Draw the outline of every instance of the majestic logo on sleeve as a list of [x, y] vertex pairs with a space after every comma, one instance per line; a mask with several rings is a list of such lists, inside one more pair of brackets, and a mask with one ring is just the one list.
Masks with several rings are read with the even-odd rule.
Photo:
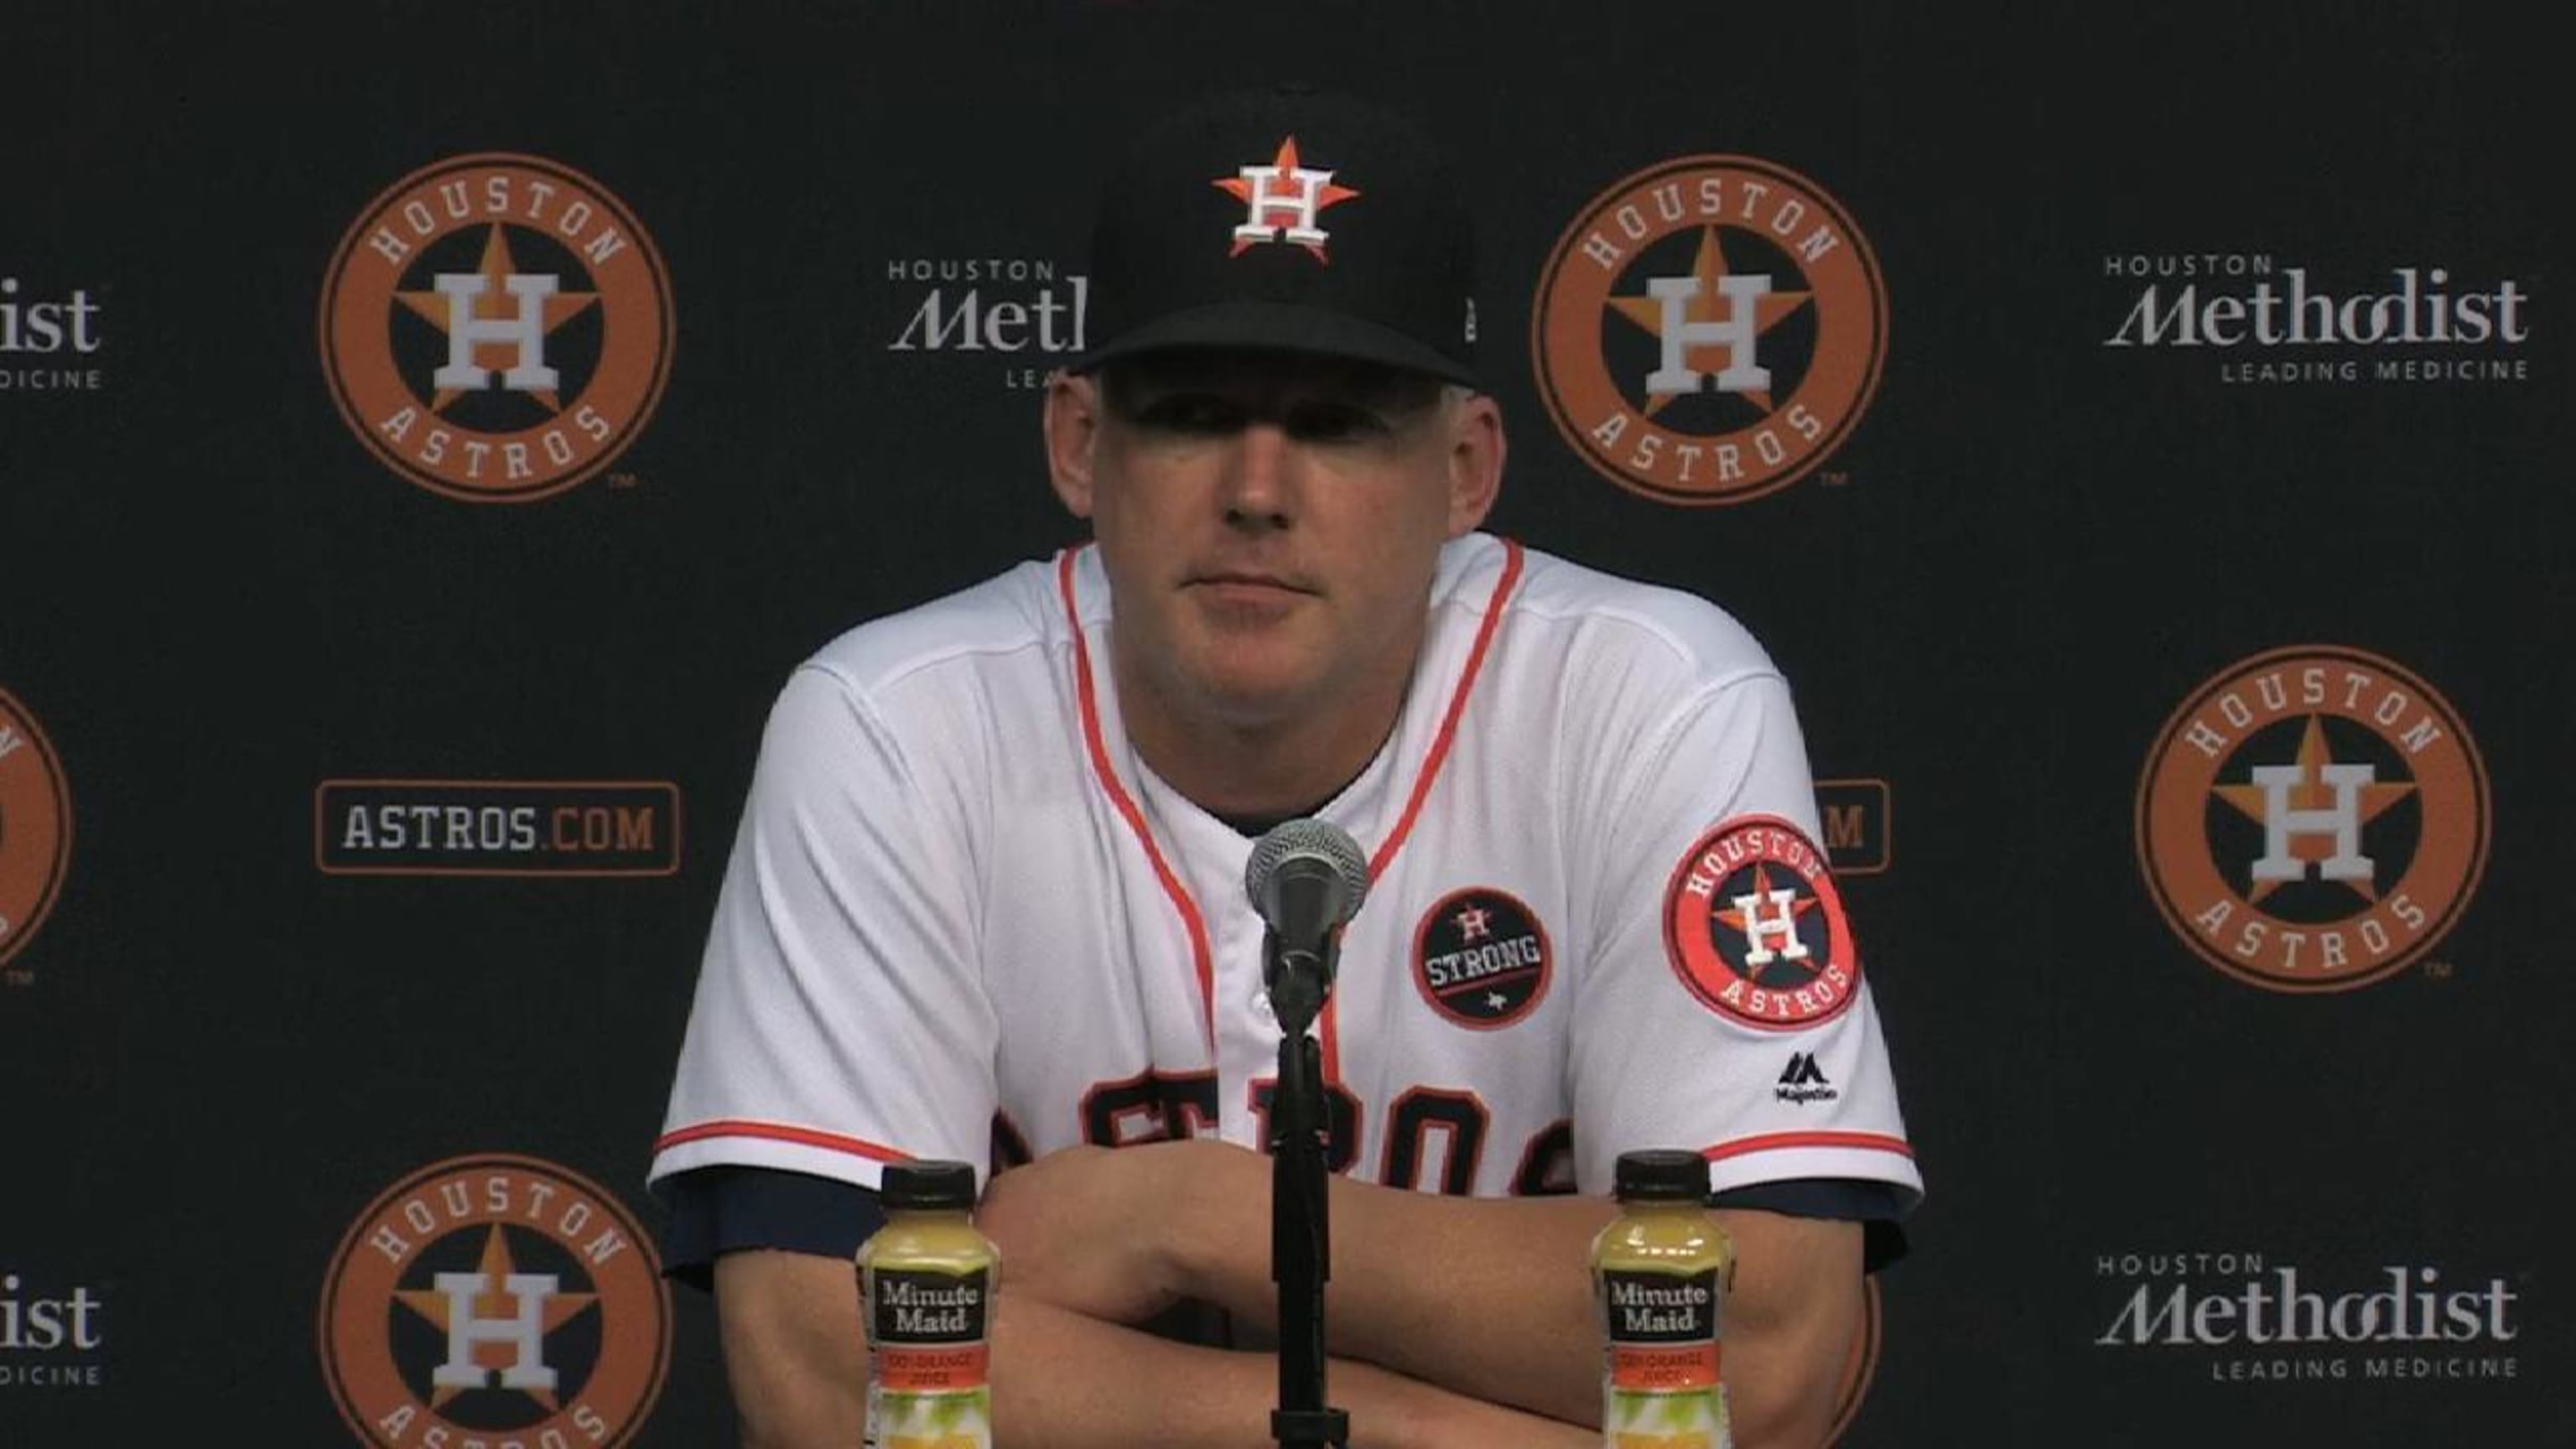
[[1301, 166], [1294, 136], [1284, 139], [1273, 161], [1266, 165], [1246, 164], [1231, 178], [1217, 178], [1211, 183], [1247, 204], [1246, 220], [1233, 228], [1230, 255], [1238, 255], [1257, 244], [1284, 242], [1302, 246], [1320, 263], [1330, 264], [1325, 249], [1330, 233], [1318, 224], [1319, 213], [1331, 206], [1362, 195], [1359, 191], [1333, 183], [1335, 172]]
[[2211, 964], [2248, 984], [2289, 992], [2336, 991], [2379, 981], [2425, 954], [2458, 919], [2481, 875], [2490, 827], [2484, 767], [2458, 715], [2429, 685], [2388, 661], [2349, 647], [2313, 646], [2272, 651], [2241, 662], [2204, 684], [2169, 720], [2149, 757], [2136, 805], [2137, 846], [2149, 887], [2170, 926]]
[[1785, 487], [1817, 468], [1857, 424], [1877, 385], [1886, 347], [1887, 307], [1881, 275], [1866, 242], [1839, 206], [1807, 179], [1769, 163], [1739, 156], [1707, 155], [1677, 159], [1635, 174], [1604, 192], [1565, 230], [1543, 272], [1533, 311], [1533, 350], [1541, 392], [1562, 437], [1591, 466], [1622, 487], [1670, 504], [1740, 503]]
[[1801, 1106], [1811, 1101], [1831, 1101], [1839, 1099], [1840, 1094], [1811, 1053], [1794, 1053], [1778, 1078], [1774, 1090], [1774, 1097], [1777, 1101]]
[[1477, 887], [1449, 893], [1424, 914], [1414, 935], [1413, 976], [1418, 991], [1435, 1012], [1454, 1024], [1476, 1030], [1492, 1030], [1512, 1025], [1529, 1015], [1546, 993], [1553, 966], [1548, 936], [1534, 912], [1516, 898], [1499, 890]]
[[388, 1189], [352, 1224], [332, 1262], [321, 1304], [321, 1347], [326, 1375], [344, 1419], [363, 1443], [390, 1447], [429, 1443], [612, 1446], [630, 1443], [649, 1413], [667, 1371], [671, 1328], [668, 1292], [648, 1238], [620, 1203], [594, 1184], [554, 1164], [519, 1156], [487, 1155], [436, 1163]]
[[370, 204], [342, 240], [323, 291], [319, 331], [324, 365], [342, 416], [383, 462], [421, 487], [471, 502], [516, 502], [550, 496], [598, 474], [632, 442], [658, 403], [669, 370], [673, 329], [670, 283], [650, 239], [623, 205], [591, 179], [549, 161], [508, 154], [476, 154], [437, 163], [399, 181]]
[[[71, 839], [71, 816], [64, 774], [52, 748], [30, 714], [4, 689], [0, 689], [0, 966], [4, 966], [26, 945], [53, 905], [63, 880]], [[27, 979], [13, 971], [9, 980]]]
[[1742, 1024], [1765, 1029], [1798, 1029], [1829, 1018], [1848, 1006], [1859, 988], [1860, 966], [1845, 911], [1823, 854], [1796, 826], [1772, 817], [1745, 817], [1722, 825], [1695, 842], [1674, 871], [1665, 896], [1665, 934], [1671, 963], [1684, 984], [1705, 1004]]

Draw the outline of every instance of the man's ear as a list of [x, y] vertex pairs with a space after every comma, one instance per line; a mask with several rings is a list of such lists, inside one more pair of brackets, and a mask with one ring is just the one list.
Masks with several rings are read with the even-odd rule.
[[1100, 432], [1102, 400], [1094, 377], [1057, 372], [1050, 376], [1044, 402], [1043, 429], [1051, 483], [1060, 500], [1075, 517], [1089, 520], [1093, 511], [1093, 456]]
[[1448, 440], [1449, 498], [1448, 533], [1452, 538], [1461, 536], [1481, 525], [1498, 496], [1507, 447], [1498, 404], [1486, 394], [1471, 394], [1452, 406]]

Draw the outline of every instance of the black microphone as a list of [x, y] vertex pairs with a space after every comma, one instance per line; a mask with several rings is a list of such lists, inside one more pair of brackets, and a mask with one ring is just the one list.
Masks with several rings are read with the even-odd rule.
[[1282, 1026], [1299, 1031], [1311, 1022], [1330, 989], [1338, 953], [1338, 932], [1360, 908], [1369, 884], [1365, 857], [1347, 831], [1321, 819], [1299, 818], [1276, 824], [1257, 841], [1245, 868], [1245, 889], [1266, 927], [1264, 982]]

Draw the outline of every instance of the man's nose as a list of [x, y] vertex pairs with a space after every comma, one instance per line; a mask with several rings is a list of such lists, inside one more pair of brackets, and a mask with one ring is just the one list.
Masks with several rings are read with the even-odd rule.
[[1228, 460], [1224, 499], [1229, 520], [1240, 525], [1285, 527], [1292, 517], [1293, 459], [1290, 443], [1283, 428], [1273, 421], [1257, 420], [1246, 425], [1237, 438]]

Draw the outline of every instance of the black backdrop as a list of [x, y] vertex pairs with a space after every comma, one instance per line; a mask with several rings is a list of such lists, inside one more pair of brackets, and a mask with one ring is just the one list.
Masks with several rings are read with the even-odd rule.
[[[1409, 108], [1458, 152], [1487, 222], [1481, 332], [1514, 447], [1498, 528], [1608, 568], [1704, 591], [1748, 622], [1796, 684], [1931, 1193], [1883, 1292], [1845, 1444], [2571, 1443], [2576, 1419], [2545, 1378], [2571, 1361], [2570, 1254], [2542, 1184], [2564, 1173], [2568, 775], [2555, 755], [2570, 716], [2565, 328], [2556, 313], [2567, 87], [2538, 37], [2441, 7], [2249, 7], [2204, 19], [1919, 6], [1202, 6], [1135, 2], [1046, 5], [60, 7], [13, 16], [0, 103], [0, 731], [0, 1444], [502, 1442], [703, 1444], [730, 1432], [709, 1304], [652, 1290], [643, 1170], [763, 711], [788, 666], [839, 628], [1071, 539], [1039, 472], [1037, 308], [1070, 305], [1096, 163], [1134, 123], [1208, 87], [1296, 75]], [[1877, 383], [1831, 446], [1761, 497], [1672, 501], [1620, 486], [1554, 428], [1530, 333], [1542, 272], [1565, 230], [1626, 177], [1695, 156], [1797, 177], [1849, 220], [1884, 285]], [[319, 336], [342, 241], [406, 177], [486, 153], [586, 184], [651, 244], [591, 262], [612, 338], [564, 324], [566, 416], [622, 348], [668, 370], [582, 477], [516, 502], [437, 490], [378, 455], [333, 400], [353, 374]], [[509, 1317], [521, 1299], [446, 1300], [431, 1275], [505, 1263], [557, 1281], [539, 1351], [556, 1387], [436, 1391], [448, 1326]], [[2376, 339], [2254, 336], [2254, 287], [2285, 296], [2418, 294]], [[2331, 883], [2331, 762], [2367, 764], [2360, 884]], [[2264, 703], [2267, 670], [2291, 701], [2197, 756], [2188, 729]], [[2268, 800], [2306, 879], [2260, 892]], [[376, 298], [418, 388], [440, 340]], [[438, 825], [428, 846], [350, 832], [350, 807]], [[2431, 321], [2439, 290], [2487, 297], [2485, 334]], [[513, 222], [520, 269], [582, 261]], [[2270, 911], [2276, 936], [2236, 956], [2242, 922]], [[2267, 797], [2257, 766], [2306, 772]]]

